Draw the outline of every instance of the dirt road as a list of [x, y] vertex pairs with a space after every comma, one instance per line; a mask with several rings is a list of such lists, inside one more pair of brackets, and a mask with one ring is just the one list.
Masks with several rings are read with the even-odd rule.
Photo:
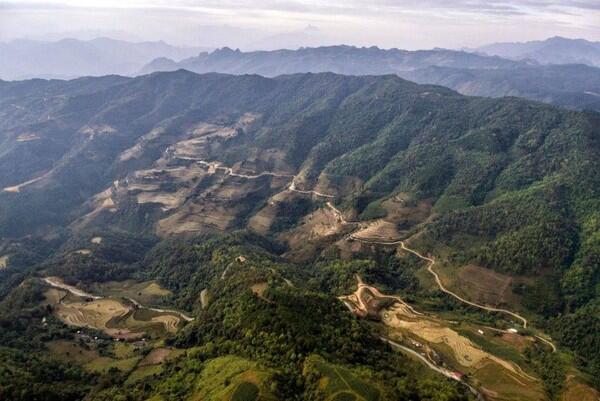
[[490, 307], [473, 302], [465, 299], [459, 295], [447, 289], [443, 284], [438, 274], [432, 269], [435, 264], [435, 260], [431, 258], [423, 256], [418, 252], [407, 247], [403, 241], [400, 241], [401, 248], [406, 251], [411, 253], [428, 262], [427, 270], [434, 276], [436, 283], [441, 291], [455, 298], [464, 303], [477, 308], [492, 312], [497, 312], [507, 314], [519, 320], [523, 323], [523, 327], [527, 328], [528, 320], [516, 313], [505, 309]]
[[328, 198], [333, 199], [334, 197], [333, 195], [325, 194], [317, 191], [311, 190], [300, 190], [296, 188], [294, 180], [293, 180], [288, 188], [290, 191], [305, 194], [314, 195], [320, 197]]
[[402, 249], [415, 255], [421, 259], [428, 262], [427, 270], [434, 278], [437, 285], [441, 291], [451, 296], [468, 305], [488, 311], [493, 312], [497, 312], [507, 314], [519, 320], [523, 323], [523, 327], [527, 329], [528, 322], [526, 318], [514, 312], [504, 309], [485, 306], [465, 299], [459, 295], [448, 289], [444, 286], [438, 274], [432, 269], [436, 262], [434, 259], [422, 255], [418, 252], [406, 246], [403, 240], [391, 241], [381, 241], [373, 239], [368, 239], [357, 237], [351, 234], [348, 238], [365, 243], [380, 245], [400, 245]]
[[35, 183], [45, 178], [50, 175], [53, 170], [50, 170], [50, 171], [40, 176], [27, 181], [17, 185], [3, 188], [4, 193], [5, 192], [14, 193], [18, 193], [23, 188], [27, 186]]
[[[358, 275], [356, 277], [358, 282], [357, 285], [357, 295], [364, 289], [368, 290], [375, 296], [379, 298], [392, 299], [399, 303], [403, 305], [408, 309], [415, 315], [423, 315], [423, 314], [415, 310], [412, 306], [407, 303], [401, 298], [397, 296], [390, 295], [386, 295], [382, 293], [375, 287], [365, 284]], [[362, 300], [362, 298], [357, 296], [358, 299], [363, 309], [367, 310], [367, 309]]]
[[418, 358], [422, 362], [429, 368], [451, 379], [459, 382], [468, 388], [470, 392], [474, 395], [480, 400], [485, 400], [485, 397], [476, 389], [461, 379], [461, 376], [455, 372], [449, 370], [442, 367], [439, 367], [431, 362], [425, 357], [414, 350], [410, 348], [384, 337], [380, 336], [379, 339], [393, 347], [391, 348], [399, 349], [412, 355]]
[[249, 179], [256, 179], [265, 176], [270, 176], [284, 178], [293, 178], [296, 176], [289, 174], [282, 174], [270, 172], [262, 172], [258, 174], [254, 175], [234, 173], [232, 168], [224, 166], [217, 162], [209, 162], [202, 160], [197, 160], [196, 163], [206, 166], [215, 170], [220, 170], [225, 171], [225, 174], [234, 177]]
[[46, 283], [53, 287], [65, 290], [77, 296], [82, 297], [94, 299], [102, 299], [102, 297], [91, 294], [79, 289], [75, 287], [64, 283], [60, 278], [56, 277], [47, 277], [42, 279]]

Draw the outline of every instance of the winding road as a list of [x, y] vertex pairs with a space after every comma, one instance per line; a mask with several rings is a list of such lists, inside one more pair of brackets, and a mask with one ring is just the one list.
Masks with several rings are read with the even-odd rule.
[[46, 277], [42, 279], [42, 280], [51, 286], [57, 288], [65, 290], [71, 293], [76, 296], [94, 299], [102, 299], [102, 297], [93, 295], [68, 284], [64, 283], [60, 278], [56, 277]]
[[[438, 274], [432, 269], [436, 262], [433, 258], [424, 256], [417, 251], [406, 246], [405, 242], [403, 240], [391, 241], [388, 242], [362, 238], [351, 235], [348, 237], [357, 241], [371, 244], [386, 245], [400, 245], [402, 249], [415, 255], [423, 260], [427, 261], [428, 265], [427, 269], [429, 273], [433, 275], [438, 288], [443, 292], [451, 296], [464, 303], [477, 308], [491, 312], [503, 313], [511, 316], [519, 320], [523, 323], [523, 328], [527, 328], [528, 324], [528, 320], [524, 317], [516, 313], [506, 309], [490, 307], [467, 300], [444, 286]], [[556, 352], [557, 348], [553, 342], [541, 336], [533, 334], [534, 337], [551, 347], [552, 352]]]
[[251, 175], [235, 173], [231, 167], [223, 166], [217, 162], [209, 162], [202, 160], [197, 160], [196, 163], [199, 164], [213, 168], [216, 170], [223, 170], [228, 175], [232, 177], [236, 177], [248, 179], [256, 179], [264, 176], [268, 176], [284, 178], [293, 178], [296, 176], [289, 174], [282, 174], [270, 172], [262, 172], [255, 175]]
[[[412, 306], [407, 303], [401, 298], [397, 296], [382, 294], [376, 287], [370, 286], [364, 283], [360, 277], [360, 276], [356, 275], [357, 281], [357, 294], [364, 289], [368, 290], [374, 295], [379, 298], [392, 299], [399, 303], [403, 305], [408, 309], [415, 315], [423, 315], [423, 313], [416, 311]], [[368, 310], [361, 297], [357, 296], [360, 303], [364, 310]]]
[[483, 305], [467, 300], [444, 286], [438, 274], [432, 269], [436, 262], [434, 259], [422, 255], [417, 251], [407, 247], [403, 240], [391, 241], [381, 241], [373, 239], [367, 239], [351, 235], [350, 236], [351, 239], [365, 243], [371, 244], [391, 246], [396, 245], [400, 245], [402, 249], [415, 255], [421, 259], [427, 261], [428, 265], [427, 269], [429, 273], [433, 275], [436, 283], [440, 290], [466, 304], [478, 308], [491, 312], [497, 312], [507, 314], [519, 320], [523, 323], [523, 327], [527, 329], [528, 322], [526, 318], [514, 312], [504, 309], [491, 307]]
[[[315, 195], [315, 196], [333, 199], [334, 197], [333, 195], [325, 194], [317, 191], [311, 190], [300, 190], [296, 188], [294, 180], [293, 180], [288, 188], [290, 191], [305, 194]], [[336, 210], [337, 210], [332, 204], [331, 207]], [[331, 202], [328, 202], [328, 207], [330, 203]], [[341, 215], [339, 211], [337, 212]]]
[[[424, 256], [417, 251], [406, 246], [404, 240], [394, 240], [386, 241], [359, 237], [351, 233], [346, 239], [356, 240], [360, 242], [377, 245], [390, 246], [400, 245], [403, 250], [413, 254], [428, 263], [427, 270], [434, 278], [437, 285], [440, 290], [465, 304], [490, 312], [494, 312], [506, 314], [522, 322], [523, 328], [527, 328], [528, 324], [528, 320], [519, 314], [506, 309], [491, 307], [467, 300], [444, 286], [438, 274], [433, 267], [436, 263], [435, 259]], [[227, 174], [231, 176], [249, 179], [255, 179], [267, 175], [277, 177], [292, 177], [291, 183], [286, 189], [293, 192], [315, 196], [330, 199], [335, 199], [334, 195], [327, 194], [312, 190], [301, 190], [296, 188], [295, 180], [296, 176], [292, 175], [267, 172], [263, 172], [257, 175], [249, 175], [234, 173], [232, 168], [224, 166], [217, 162], [208, 162], [201, 160], [196, 162], [213, 168], [224, 170]], [[358, 222], [350, 222], [345, 219], [342, 212], [334, 206], [331, 201], [327, 201], [326, 206], [331, 209], [339, 221], [343, 224], [358, 224]], [[556, 346], [549, 340], [535, 334], [534, 336], [548, 345], [556, 352]], [[376, 288], [370, 287], [371, 291], [376, 291], [376, 295], [383, 296]], [[397, 298], [387, 296], [387, 297], [396, 299], [406, 305], [406, 303]]]
[[455, 298], [464, 303], [477, 308], [492, 312], [497, 312], [507, 314], [519, 320], [523, 323], [523, 327], [526, 328], [528, 323], [527, 319], [517, 313], [504, 309], [485, 306], [465, 299], [459, 295], [447, 289], [443, 284], [438, 274], [432, 269], [436, 262], [434, 259], [422, 255], [418, 252], [407, 247], [403, 241], [399, 241], [402, 249], [415, 255], [424, 260], [429, 262], [427, 270], [434, 276], [436, 283], [441, 291]]

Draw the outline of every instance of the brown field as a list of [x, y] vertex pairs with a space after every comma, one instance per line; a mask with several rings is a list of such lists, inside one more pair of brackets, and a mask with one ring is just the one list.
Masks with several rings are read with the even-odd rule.
[[400, 193], [384, 201], [381, 205], [387, 212], [385, 220], [403, 228], [403, 229], [407, 229], [426, 220], [431, 214], [432, 204], [432, 200], [424, 200], [420, 201], [415, 205], [410, 205], [408, 201], [407, 202], [408, 196], [407, 194]]
[[352, 236], [357, 238], [386, 241], [392, 240], [396, 240], [400, 237], [401, 233], [397, 229], [395, 224], [384, 220], [377, 220], [367, 225], [368, 226], [354, 233]]
[[202, 308], [206, 308], [208, 305], [210, 301], [210, 293], [208, 289], [203, 289], [200, 294], [200, 300]]
[[103, 238], [101, 237], [94, 237], [91, 239], [91, 243], [96, 244], [101, 244], [103, 240]]
[[503, 333], [499, 338], [504, 342], [512, 346], [516, 349], [520, 351], [524, 351], [527, 347], [531, 345], [532, 341], [530, 338], [518, 334], [510, 333]]
[[268, 288], [268, 283], [266, 282], [260, 282], [262, 283], [258, 283], [251, 286], [251, 291], [258, 296], [258, 297], [263, 298], [264, 291]]
[[85, 364], [91, 362], [100, 356], [95, 349], [87, 349], [76, 343], [64, 340], [57, 340], [46, 343], [47, 348], [53, 357], [61, 361], [80, 364]]
[[338, 216], [329, 208], [321, 208], [304, 217], [299, 226], [290, 231], [281, 234], [278, 238], [288, 243], [290, 250], [285, 256], [297, 261], [301, 261], [311, 257], [317, 252], [324, 242], [344, 232], [346, 226], [338, 220]]
[[73, 252], [75, 254], [85, 255], [89, 255], [93, 252], [89, 249], [80, 249]]
[[[452, 290], [456, 290], [459, 294], [463, 294], [467, 299], [488, 305], [496, 306], [513, 303], [516, 296], [511, 292], [512, 277], [481, 267], [473, 265], [468, 265], [459, 268], [456, 274], [445, 275], [444, 283]], [[443, 272], [447, 269], [437, 269]]]
[[336, 182], [331, 181], [328, 175], [324, 173], [321, 173], [316, 184], [314, 189], [319, 192], [335, 195], [337, 197], [342, 197], [350, 194], [360, 189], [364, 182], [360, 178], [351, 176], [336, 177]]
[[568, 378], [566, 388], [561, 395], [560, 400], [563, 401], [600, 401], [600, 392], [585, 384], [581, 382], [572, 376]]
[[80, 230], [89, 225], [101, 214], [105, 211], [113, 213], [117, 211], [117, 206], [113, 198], [114, 193], [118, 187], [118, 180], [112, 186], [94, 196], [85, 204], [90, 212], [71, 223], [70, 227], [75, 230]]
[[174, 315], [161, 315], [152, 318], [150, 322], [157, 322], [163, 324], [168, 333], [176, 333], [178, 329], [179, 324], [182, 320], [180, 318]]
[[7, 255], [5, 255], [0, 257], [0, 270], [6, 268], [8, 265], [9, 260], [9, 256]]
[[467, 338], [462, 336], [455, 331], [436, 322], [426, 319], [410, 320], [405, 318], [405, 312], [403, 307], [394, 305], [393, 307], [382, 313], [384, 323], [389, 326], [405, 330], [417, 336], [430, 343], [436, 344], [446, 344], [451, 348], [455, 358], [461, 366], [468, 368], [480, 366], [487, 358], [502, 367], [515, 374], [520, 374], [512, 364], [494, 356], [480, 349]]
[[412, 338], [418, 338], [419, 342], [430, 345], [439, 353], [443, 355], [446, 362], [454, 361], [456, 370], [469, 373], [490, 399], [507, 401], [536, 400], [544, 399], [540, 381], [525, 372], [516, 364], [496, 356], [482, 349], [470, 340], [440, 322], [426, 318], [406, 318], [404, 309], [399, 306], [395, 305], [381, 314], [384, 324]]
[[105, 124], [102, 125], [90, 126], [81, 127], [80, 132], [88, 136], [91, 140], [94, 136], [101, 135], [105, 135], [112, 134], [116, 132], [117, 132], [115, 128]]
[[[452, 327], [452, 323], [436, 317], [422, 314], [397, 296], [382, 294], [377, 288], [364, 283], [358, 276], [357, 290], [353, 294], [340, 298], [353, 313], [362, 317], [378, 317], [382, 322], [384, 336], [403, 342], [412, 349], [432, 361], [443, 361], [455, 372], [468, 373], [475, 384], [485, 392], [489, 399], [506, 401], [539, 400], [544, 399], [541, 381], [524, 371], [515, 361], [523, 362], [518, 349], [532, 339], [510, 334], [505, 338], [488, 336], [478, 341], [479, 337], [469, 338], [466, 331], [462, 334]], [[488, 347], [498, 350], [499, 355], [487, 351]], [[478, 327], [467, 330], [477, 336]], [[497, 346], [505, 349], [491, 347], [493, 342]], [[484, 332], [493, 330], [484, 327]], [[521, 394], [520, 399], [515, 394]]]
[[107, 331], [108, 329], [107, 324], [111, 319], [124, 317], [131, 310], [119, 301], [108, 299], [99, 299], [89, 302], [81, 302], [66, 304], [61, 304], [57, 305], [56, 312], [57, 316], [66, 324], [74, 326], [92, 328]]
[[[113, 337], [123, 339], [134, 339], [142, 337], [147, 333], [152, 333], [157, 336], [166, 333], [175, 333], [178, 329], [182, 319], [174, 313], [166, 312], [158, 312], [147, 309], [136, 309], [132, 306], [128, 306], [117, 300], [108, 298], [102, 298], [87, 302], [76, 301], [66, 303], [64, 298], [61, 303], [55, 304], [55, 315], [66, 324], [78, 327], [85, 327], [100, 330]], [[59, 297], [60, 293], [48, 293], [47, 298], [56, 301]]]
[[119, 156], [119, 161], [124, 162], [135, 158], [139, 158], [143, 153], [145, 145], [149, 142], [158, 138], [165, 132], [165, 128], [155, 128], [148, 133], [140, 137], [135, 145], [121, 153]]
[[223, 231], [228, 228], [235, 217], [233, 211], [222, 206], [208, 203], [204, 204], [189, 203], [185, 205], [176, 212], [169, 216], [158, 221], [156, 230], [158, 235], [165, 236], [189, 232], [202, 233], [209, 233], [217, 231]]
[[248, 227], [253, 230], [261, 234], [267, 234], [271, 226], [274, 222], [277, 216], [277, 203], [284, 201], [289, 201], [301, 195], [290, 191], [282, 191], [272, 196], [267, 202], [267, 205], [264, 207], [257, 213], [249, 219]]
[[147, 355], [141, 360], [138, 366], [146, 366], [153, 365], [162, 364], [172, 352], [172, 350], [167, 348], [155, 348]]

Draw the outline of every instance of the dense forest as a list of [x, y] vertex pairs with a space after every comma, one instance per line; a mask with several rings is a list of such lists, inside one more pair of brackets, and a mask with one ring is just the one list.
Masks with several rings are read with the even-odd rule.
[[[417, 85], [394, 76], [342, 76], [329, 73], [288, 75], [271, 79], [253, 75], [233, 76], [176, 71], [133, 78], [111, 77], [58, 81], [3, 82], [0, 86], [0, 301], [0, 353], [0, 398], [23, 399], [173, 400], [195, 396], [218, 400], [219, 391], [229, 391], [242, 372], [254, 371], [261, 389], [241, 386], [240, 392], [270, 394], [272, 399], [327, 400], [321, 379], [330, 371], [353, 378], [375, 399], [458, 400], [469, 398], [466, 387], [432, 373], [379, 340], [375, 321], [355, 319], [338, 297], [354, 292], [358, 276], [385, 292], [397, 294], [430, 313], [506, 329], [511, 320], [464, 304], [437, 288], [421, 259], [388, 244], [356, 241], [354, 233], [382, 227], [398, 237], [385, 236], [385, 240], [411, 239], [412, 245], [454, 269], [472, 265], [508, 278], [518, 311], [532, 321], [531, 340], [543, 330], [560, 348], [560, 358], [537, 344], [525, 346], [517, 357], [542, 381], [547, 396], [555, 400], [567, 386], [568, 369], [579, 369], [585, 377], [598, 377], [598, 304], [600, 300], [600, 115], [592, 112], [576, 112], [515, 98], [490, 99], [466, 97], [443, 87]], [[104, 371], [83, 370], [50, 356], [48, 345], [60, 340], [77, 342], [83, 335], [56, 318], [63, 297], [51, 305], [43, 278], [52, 276], [86, 291], [137, 288], [113, 297], [130, 312], [125, 315], [168, 320], [169, 311], [146, 310], [130, 298], [144, 292], [134, 284], [151, 283], [156, 294], [151, 306], [188, 313], [160, 342], [184, 353], [165, 362], [162, 370], [133, 383], [117, 368]], [[82, 325], [86, 335], [107, 345], [81, 349], [108, 359], [111, 337]], [[227, 363], [237, 367], [236, 374], [219, 374]], [[214, 377], [228, 377], [218, 387]], [[40, 370], [26, 371], [32, 363]]]
[[[345, 292], [352, 288], [353, 273], [362, 272], [369, 278], [405, 285], [400, 277], [393, 278], [398, 266], [380, 269], [371, 261], [357, 261], [345, 266], [330, 262], [314, 269], [287, 263], [274, 253], [279, 248], [263, 238], [243, 233], [228, 236], [202, 237], [161, 242], [121, 269], [116, 261], [123, 258], [117, 247], [114, 254], [106, 253], [93, 259], [102, 268], [108, 267], [110, 258], [115, 267], [99, 277], [94, 274], [90, 263], [75, 259], [65, 268], [61, 258], [33, 269], [29, 278], [1, 302], [0, 328], [3, 362], [0, 368], [0, 395], [12, 400], [75, 400], [84, 398], [91, 400], [144, 400], [158, 393], [164, 400], [179, 400], [194, 393], [195, 389], [191, 380], [219, 358], [235, 356], [271, 373], [270, 391], [278, 399], [320, 399], [313, 384], [317, 373], [307, 374], [307, 366], [317, 355], [335, 366], [358, 369], [359, 375], [376, 389], [378, 399], [437, 400], [466, 400], [467, 396], [459, 385], [446, 380], [438, 380], [401, 354], [391, 352], [374, 334], [367, 323], [354, 319], [332, 294]], [[62, 338], [72, 338], [74, 331], [55, 319], [50, 309], [39, 306], [44, 288], [33, 276], [38, 272], [57, 272], [58, 265], [65, 269], [65, 276], [85, 283], [101, 279], [117, 279], [150, 276], [174, 293], [168, 303], [193, 312], [196, 319], [177, 334], [166, 339], [168, 345], [193, 351], [188, 357], [170, 362], [161, 375], [151, 377], [132, 386], [123, 387], [123, 377], [116, 371], [94, 375], [44, 356], [45, 342]], [[200, 290], [210, 288], [212, 300], [208, 308], [201, 308], [197, 300]], [[250, 291], [249, 284], [266, 282], [269, 286], [260, 296]], [[30, 363], [37, 367], [33, 371], [28, 368]], [[225, 271], [227, 279], [221, 279]]]

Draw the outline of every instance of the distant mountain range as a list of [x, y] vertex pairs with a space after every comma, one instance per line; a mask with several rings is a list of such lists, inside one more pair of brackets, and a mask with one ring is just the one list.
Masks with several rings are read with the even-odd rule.
[[433, 66], [456, 68], [509, 68], [523, 64], [498, 57], [490, 57], [467, 52], [442, 49], [411, 51], [396, 49], [387, 50], [376, 47], [357, 47], [344, 45], [332, 46], [301, 48], [297, 50], [287, 50], [243, 52], [226, 47], [210, 52], [204, 52], [195, 57], [176, 62], [167, 58], [157, 59], [147, 65], [140, 71], [142, 74], [159, 71], [186, 69], [197, 73], [216, 72], [235, 74], [256, 74], [269, 77], [285, 74], [312, 72], [331, 72], [348, 75], [376, 75], [395, 74]]
[[184, 69], [199, 73], [216, 72], [235, 74], [256, 74], [269, 77], [285, 74], [331, 72], [348, 75], [379, 75], [394, 74], [406, 79], [425, 84], [437, 84], [449, 87], [467, 95], [495, 97], [518, 96], [576, 109], [600, 110], [600, 69], [583, 65], [548, 66], [529, 61], [519, 61], [467, 52], [441, 49], [422, 51], [410, 51], [395, 49], [386, 50], [374, 47], [331, 46], [290, 50], [245, 52], [224, 48], [209, 53], [205, 52], [179, 62], [165, 58], [155, 59], [139, 72], [143, 74], [159, 71], [170, 71]]
[[0, 44], [0, 80], [13, 80], [36, 78], [53, 78], [66, 79], [84, 76], [120, 75], [129, 76], [182, 69], [198, 73], [218, 72], [238, 75], [256, 74], [268, 77], [289, 74], [330, 72], [347, 75], [385, 75], [392, 74], [420, 83], [446, 86], [467, 95], [494, 97], [517, 96], [579, 110], [586, 109], [600, 111], [600, 68], [594, 66], [600, 63], [600, 52], [598, 43], [560, 38], [553, 38], [545, 41], [516, 44], [497, 44], [467, 51], [440, 49], [414, 51], [347, 46], [302, 47], [296, 50], [281, 50], [244, 52], [226, 47], [212, 51], [201, 48], [184, 48], [172, 46], [164, 42], [131, 42], [102, 38], [87, 41], [68, 39], [52, 42], [20, 40]]
[[178, 60], [192, 56], [207, 49], [174, 47], [162, 41], [154, 42], [142, 42], [136, 43], [106, 38], [99, 38], [85, 41], [74, 39], [66, 39], [50, 42], [26, 40], [17, 40], [5, 43], [0, 43], [0, 79], [9, 80], [33, 78], [73, 78], [83, 76], [96, 76], [112, 74], [133, 75], [147, 63], [158, 57], [167, 57]]
[[596, 66], [600, 66], [600, 42], [592, 42], [582, 39], [571, 39], [560, 37], [555, 37], [540, 41], [495, 43], [478, 48], [473, 50], [489, 55], [499, 56], [505, 58], [517, 60], [530, 59], [542, 64], [570, 64], [575, 63]]

